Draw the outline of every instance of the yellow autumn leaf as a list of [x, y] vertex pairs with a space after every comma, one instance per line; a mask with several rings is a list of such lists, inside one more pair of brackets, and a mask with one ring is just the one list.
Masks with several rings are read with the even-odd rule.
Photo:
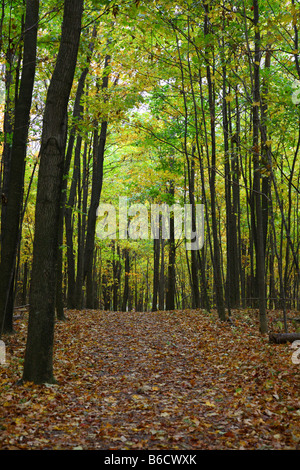
[[199, 426], [200, 425], [200, 421], [196, 418], [193, 418], [192, 420], [196, 426]]
[[213, 403], [207, 400], [206, 402], [205, 400], [205, 405], [210, 407], [214, 407], [217, 406]]
[[133, 396], [132, 394], [132, 398], [135, 400], [139, 400], [143, 399], [143, 397], [139, 395], [134, 394]]

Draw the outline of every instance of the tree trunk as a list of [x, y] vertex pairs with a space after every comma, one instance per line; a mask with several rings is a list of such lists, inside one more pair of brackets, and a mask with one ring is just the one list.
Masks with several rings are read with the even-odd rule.
[[[99, 205], [102, 188], [103, 178], [103, 166], [108, 124], [107, 120], [104, 120], [101, 125], [100, 136], [96, 135], [95, 142], [93, 172], [92, 191], [90, 205], [88, 214], [87, 229], [86, 241], [84, 259], [84, 279], [86, 279], [86, 304], [87, 308], [93, 308], [93, 297], [92, 293], [93, 291], [91, 277], [91, 273], [95, 239], [95, 235], [97, 211]], [[102, 83], [102, 90], [107, 89], [109, 77], [107, 71], [110, 61], [110, 56], [106, 55], [105, 59], [104, 72]]]
[[28, 331], [23, 374], [23, 380], [33, 382], [37, 384], [55, 382], [53, 371], [53, 359], [55, 308], [56, 274], [59, 211], [60, 207], [67, 131], [67, 108], [75, 71], [81, 31], [81, 21], [83, 9], [83, 0], [65, 0], [61, 39], [57, 60], [48, 91], [44, 114], [40, 156], [40, 161], [36, 205], [32, 275], [30, 295], [30, 305]]
[[153, 288], [152, 307], [152, 311], [157, 311], [157, 301], [158, 297], [159, 281], [159, 266], [160, 246], [160, 239], [158, 238], [154, 238], [153, 240], [154, 258], [153, 279]]
[[95, 235], [97, 211], [99, 205], [103, 179], [103, 168], [105, 147], [107, 131], [107, 122], [103, 122], [101, 126], [99, 144], [96, 148], [97, 157], [96, 162], [94, 159], [92, 192], [89, 210], [88, 214], [87, 229], [84, 260], [84, 277], [86, 280], [86, 308], [93, 308], [93, 293], [92, 278], [91, 274], [95, 241]]
[[126, 311], [127, 303], [129, 299], [129, 284], [130, 264], [130, 258], [128, 249], [126, 249], [124, 250], [125, 262], [125, 271], [124, 275], [125, 275], [124, 287], [122, 305], [122, 311], [124, 312]]
[[[175, 238], [174, 213], [175, 212], [171, 211], [170, 216], [170, 231], [169, 248], [168, 271], [167, 287], [166, 298], [166, 310], [173, 310], [175, 307], [175, 290], [176, 286], [175, 269], [175, 255], [176, 251], [175, 244]], [[172, 180], [170, 183], [169, 195], [170, 193], [172, 204], [174, 200], [174, 183]]]
[[28, 274], [28, 261], [26, 260], [23, 267], [23, 272], [22, 291], [22, 305], [25, 305], [27, 300], [27, 292]]
[[75, 259], [73, 243], [73, 231], [74, 225], [72, 220], [73, 212], [73, 208], [75, 203], [76, 191], [77, 186], [80, 175], [80, 154], [82, 138], [79, 134], [77, 140], [75, 151], [73, 173], [71, 185], [67, 205], [65, 209], [66, 240], [67, 244], [67, 254], [68, 266], [67, 270], [68, 274], [68, 287], [67, 306], [71, 309], [75, 308]]
[[80, 309], [82, 308], [83, 296], [83, 292], [82, 290], [83, 286], [84, 252], [84, 245], [86, 229], [86, 219], [87, 203], [88, 183], [87, 172], [88, 174], [87, 161], [87, 142], [85, 142], [83, 156], [83, 166], [82, 189], [82, 203], [81, 208], [82, 212], [80, 228], [80, 233], [78, 241], [78, 251], [77, 272], [75, 290], [75, 308]]
[[0, 338], [2, 333], [8, 300], [12, 287], [20, 230], [20, 221], [22, 204], [28, 132], [30, 117], [30, 113], [35, 74], [37, 34], [37, 29], [39, 14], [39, 0], [28, 0], [26, 6], [26, 17], [24, 41], [24, 55], [20, 91], [15, 113], [15, 121], [11, 157], [10, 177], [9, 181], [7, 201], [7, 213], [9, 216], [6, 220], [2, 239], [1, 252], [0, 279]]
[[[63, 256], [62, 248], [60, 248], [63, 244], [65, 209], [66, 201], [67, 179], [69, 172], [73, 151], [76, 136], [76, 132], [78, 125], [82, 118], [83, 108], [81, 104], [81, 99], [84, 93], [85, 82], [89, 69], [89, 65], [91, 60], [94, 47], [94, 42], [92, 41], [89, 47], [89, 51], [87, 59], [87, 65], [82, 72], [78, 82], [73, 111], [73, 121], [70, 133], [66, 155], [64, 169], [64, 175], [62, 193], [62, 202], [60, 210], [59, 227], [59, 248], [57, 266], [56, 304], [57, 318], [61, 320], [65, 319], [63, 304], [63, 268], [62, 264]], [[74, 292], [72, 296], [72, 308], [76, 307], [76, 297], [77, 289], [72, 287]], [[79, 145], [74, 149], [79, 151], [78, 159], [80, 164], [80, 145]], [[96, 29], [94, 26], [93, 35], [93, 40], [96, 36]], [[77, 138], [77, 142], [81, 145], [82, 137]], [[78, 238], [80, 239], [80, 234], [78, 234]], [[78, 247], [78, 255], [80, 250]]]
[[253, 0], [254, 14], [255, 40], [254, 80], [253, 101], [254, 101], [253, 110], [253, 187], [254, 209], [256, 220], [256, 241], [255, 245], [256, 251], [256, 269], [259, 303], [260, 329], [261, 333], [266, 333], [268, 329], [266, 314], [265, 287], [265, 256], [264, 249], [263, 226], [262, 206], [261, 197], [261, 181], [260, 170], [259, 147], [259, 137], [260, 123], [259, 114], [260, 92], [260, 43], [259, 20], [259, 9], [258, 0]]
[[13, 129], [15, 105], [14, 101], [12, 97], [13, 74], [12, 72], [14, 56], [11, 51], [10, 45], [6, 53], [5, 88], [5, 109], [3, 121], [3, 127], [4, 137], [2, 157], [1, 161], [2, 169], [2, 178], [1, 195], [2, 199], [1, 224], [1, 241], [5, 232], [5, 224], [7, 216], [7, 208], [9, 184], [9, 178], [11, 173], [10, 169], [11, 161], [11, 142], [10, 137], [13, 133]]
[[165, 261], [164, 263], [165, 241], [162, 235], [162, 234], [161, 213], [160, 215], [160, 226], [159, 235], [161, 247], [161, 260], [160, 264], [159, 281], [159, 290], [158, 294], [159, 304], [159, 310], [164, 310], [165, 306], [165, 275], [164, 271]]
[[[192, 298], [192, 308], [199, 308], [200, 306], [199, 278], [198, 250], [191, 249], [191, 276]], [[192, 155], [190, 165], [187, 159], [188, 167], [189, 191], [189, 202], [191, 206], [192, 214], [192, 232], [195, 233], [197, 228], [196, 223], [196, 216], [195, 191], [195, 167], [194, 156], [195, 148], [193, 147]]]
[[[198, 154], [199, 165], [200, 169], [201, 180], [202, 194], [202, 201], [206, 209], [206, 214], [207, 212], [206, 195], [205, 190], [204, 177], [203, 164], [201, 156], [201, 148], [199, 139], [200, 131], [199, 127], [198, 106], [194, 89], [193, 80], [194, 82], [193, 75], [191, 69], [191, 61], [188, 59], [189, 80], [190, 78], [191, 92], [193, 101], [194, 117], [195, 122], [196, 146]], [[210, 304], [207, 289], [207, 284], [205, 276], [205, 270], [204, 255], [202, 255], [201, 250], [197, 250], [197, 263], [196, 265], [200, 271], [201, 295], [201, 302], [204, 307], [207, 311], [210, 311]], [[201, 92], [201, 102], [203, 105], [203, 97]], [[200, 51], [196, 50], [197, 54], [199, 58], [199, 52]], [[200, 81], [200, 88], [201, 86], [201, 79]]]
[[297, 340], [300, 340], [300, 333], [280, 333], [278, 334], [274, 333], [270, 333], [269, 336], [269, 342], [275, 344], [282, 344], [288, 342], [293, 342]]
[[[58, 226], [59, 234], [58, 247], [57, 274], [56, 299], [56, 304], [57, 318], [61, 320], [65, 319], [63, 307], [63, 289], [62, 285], [63, 281], [63, 252], [61, 246], [63, 245], [64, 225], [64, 221], [66, 210], [66, 200], [67, 178], [69, 172], [75, 139], [76, 131], [76, 127], [81, 119], [82, 117], [83, 108], [80, 103], [80, 101], [84, 92], [84, 87], [85, 81], [88, 71], [88, 66], [83, 71], [80, 77], [77, 88], [73, 112], [73, 118], [75, 121], [71, 129], [66, 155], [64, 170], [64, 175], [62, 193], [62, 203], [60, 209], [59, 228]], [[78, 144], [75, 149], [75, 153], [77, 149], [77, 158], [80, 162], [80, 147], [82, 139], [78, 137], [77, 140]], [[71, 308], [74, 308], [75, 304], [75, 300], [74, 300]], [[75, 296], [75, 289], [73, 286], [73, 293], [74, 291], [73, 300]], [[69, 211], [72, 211], [72, 207], [69, 207]]]
[[119, 300], [120, 279], [121, 273], [120, 250], [119, 245], [117, 245], [117, 260], [116, 258], [115, 241], [113, 241], [113, 310], [118, 312]]
[[[214, 94], [211, 73], [209, 62], [207, 60], [206, 73], [208, 85], [209, 97], [210, 122], [211, 134], [211, 171], [209, 180], [211, 203], [211, 217], [213, 241], [213, 267], [216, 297], [216, 302], [219, 319], [225, 322], [226, 318], [224, 300], [223, 286], [221, 270], [221, 265], [218, 230], [217, 226], [216, 203], [216, 190], [215, 186], [216, 172], [216, 132], [215, 127], [216, 123]], [[209, 10], [209, 5], [205, 3], [206, 17], [205, 15], [204, 32], [205, 36], [209, 34], [209, 22], [208, 18]]]

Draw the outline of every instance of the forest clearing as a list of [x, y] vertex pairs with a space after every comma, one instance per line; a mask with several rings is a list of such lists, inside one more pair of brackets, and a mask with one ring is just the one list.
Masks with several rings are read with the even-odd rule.
[[[299, 363], [292, 359], [293, 350], [290, 344], [270, 345], [267, 336], [259, 335], [257, 311], [234, 311], [232, 322], [225, 325], [218, 320], [216, 312], [186, 311], [162, 312], [109, 312], [92, 311], [66, 311], [68, 321], [56, 323], [55, 358], [54, 365], [57, 384], [36, 385], [27, 383], [20, 387], [16, 382], [22, 375], [23, 352], [26, 333], [26, 312], [16, 323], [17, 334], [10, 337], [7, 343], [7, 365], [0, 373], [1, 386], [0, 449], [24, 449], [141, 450], [299, 450], [300, 431], [299, 426], [300, 403], [299, 398]], [[271, 312], [270, 317], [275, 331], [280, 331], [281, 321], [277, 312]], [[289, 316], [292, 320], [296, 315], [289, 311]]]
[[300, 229], [300, 0], [57, 0], [0, 0], [0, 449], [157, 450], [299, 450], [300, 274], [299, 265]]

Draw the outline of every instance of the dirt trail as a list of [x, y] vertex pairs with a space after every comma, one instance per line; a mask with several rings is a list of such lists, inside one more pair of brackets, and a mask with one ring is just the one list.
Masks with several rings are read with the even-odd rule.
[[20, 448], [27, 449], [70, 449], [78, 447], [88, 449], [298, 449], [300, 436], [299, 427], [299, 366], [291, 363], [291, 350], [289, 345], [269, 346], [267, 337], [259, 335], [256, 320], [248, 316], [237, 316], [233, 325], [219, 323], [216, 316], [194, 311], [150, 313], [127, 312], [67, 311], [68, 323], [56, 323], [54, 371], [59, 384], [38, 386], [26, 384], [18, 388], [15, 383], [21, 373], [26, 327], [26, 319], [18, 321], [16, 327], [18, 334], [8, 338], [8, 367], [1, 371], [0, 449]]

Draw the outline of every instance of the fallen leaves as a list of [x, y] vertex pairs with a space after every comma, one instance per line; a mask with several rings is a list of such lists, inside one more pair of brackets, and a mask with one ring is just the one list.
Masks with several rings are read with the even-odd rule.
[[219, 322], [215, 313], [207, 314], [200, 311], [181, 311], [148, 313], [130, 312], [126, 313], [91, 311], [67, 311], [69, 322], [56, 323], [54, 368], [58, 383], [39, 386], [29, 383], [16, 385], [22, 371], [26, 332], [26, 319], [16, 322], [17, 335], [5, 338], [7, 350], [7, 365], [0, 370], [1, 401], [0, 422], [0, 449], [258, 449], [298, 449], [300, 440], [299, 423], [300, 406], [299, 393], [299, 365], [292, 363], [290, 345], [269, 345], [267, 337], [259, 335], [255, 315], [234, 311], [232, 325]]

